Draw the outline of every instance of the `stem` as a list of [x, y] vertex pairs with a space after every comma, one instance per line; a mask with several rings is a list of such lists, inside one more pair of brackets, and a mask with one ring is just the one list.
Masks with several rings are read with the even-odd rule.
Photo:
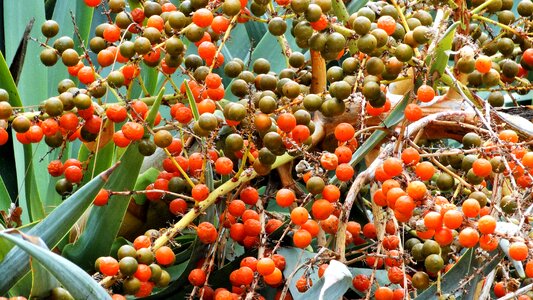
[[164, 150], [167, 156], [178, 169], [182, 175], [191, 187], [194, 188], [195, 186], [195, 185], [187, 174], [183, 169], [177, 162], [167, 148], [164, 148]]
[[217, 59], [218, 56], [226, 42], [230, 35], [231, 30], [232, 30], [236, 23], [239, 13], [232, 18], [228, 27], [218, 48], [216, 52], [210, 67], [210, 71], [209, 72], [211, 73], [216, 63]]
[[[509, 31], [518, 36], [521, 36], [521, 34], [514, 29], [506, 25], [499, 22], [493, 20], [489, 18], [476, 14], [472, 14], [472, 18], [478, 20], [493, 24], [500, 27], [505, 30]], [[490, 1], [483, 3], [485, 4], [489, 2], [491, 2]]]
[[[154, 242], [153, 250], [155, 251], [166, 244], [180, 232], [190, 224], [199, 216], [218, 200], [218, 198], [227, 194], [243, 183], [248, 182], [255, 178], [258, 174], [252, 170], [249, 172], [244, 172], [236, 179], [230, 180], [223, 184], [213, 191], [210, 194], [207, 199], [201, 202], [186, 214], [171, 228]], [[277, 158], [276, 162], [272, 165], [272, 169], [274, 169], [281, 165], [291, 161], [297, 158], [285, 153], [284, 155]]]

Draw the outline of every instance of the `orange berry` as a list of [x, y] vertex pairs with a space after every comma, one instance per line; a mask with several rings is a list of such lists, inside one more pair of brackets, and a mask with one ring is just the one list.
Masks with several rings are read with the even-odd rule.
[[396, 199], [394, 206], [394, 210], [401, 213], [402, 214], [411, 216], [416, 205], [415, 204], [414, 200], [410, 196], [404, 195]]
[[509, 255], [513, 260], [522, 261], [526, 260], [528, 256], [528, 252], [529, 250], [527, 246], [524, 242], [514, 242], [510, 244], [509, 249]]
[[396, 28], [396, 22], [394, 18], [390, 16], [386, 15], [385, 16], [381, 16], [377, 21], [377, 27], [384, 30], [389, 36], [393, 34], [395, 32]]
[[506, 295], [507, 293], [507, 289], [504, 284], [503, 282], [496, 282], [494, 286], [494, 293], [497, 298], [500, 298]]
[[98, 192], [98, 193], [93, 202], [94, 205], [97, 206], [102, 206], [107, 204], [109, 199], [110, 194], [108, 190], [102, 189]]
[[290, 215], [291, 219], [292, 222], [297, 225], [301, 225], [305, 223], [308, 219], [309, 218], [309, 214], [307, 210], [303, 207], [297, 207], [292, 210]]
[[285, 132], [290, 132], [296, 127], [297, 123], [296, 119], [294, 115], [290, 113], [283, 113], [278, 116], [277, 120], [277, 124], [280, 130], [284, 131]]
[[206, 200], [209, 195], [209, 188], [204, 184], [197, 184], [192, 188], [191, 195], [194, 200], [200, 202]]
[[324, 169], [329, 170], [334, 170], [337, 168], [338, 164], [338, 159], [336, 155], [332, 153], [326, 152], [322, 154], [320, 159], [321, 165]]
[[99, 268], [101, 273], [106, 276], [114, 276], [118, 273], [119, 269], [119, 264], [117, 260], [115, 258], [111, 257], [103, 257], [99, 258]]
[[423, 181], [427, 181], [427, 180], [431, 179], [435, 172], [435, 167], [429, 162], [422, 162], [418, 164], [417, 164], [415, 168], [415, 172], [418, 177]]
[[393, 291], [390, 288], [382, 286], [383, 287], [379, 287], [375, 292], [374, 297], [375, 300], [392, 300], [393, 295]]
[[206, 274], [204, 270], [197, 268], [198, 269], [193, 269], [189, 274], [188, 279], [191, 284], [195, 286], [203, 286], [206, 280]]
[[480, 211], [480, 205], [478, 201], [474, 199], [468, 199], [464, 201], [462, 206], [462, 210], [465, 216], [469, 218], [473, 218], [478, 216]]
[[441, 246], [446, 246], [452, 243], [454, 238], [453, 233], [451, 229], [445, 227], [441, 227], [435, 231], [434, 238], [437, 243]]
[[417, 104], [411, 103], [407, 105], [404, 111], [404, 113], [405, 117], [408, 121], [413, 122], [417, 121], [422, 118], [423, 114], [423, 111]]
[[387, 193], [386, 197], [388, 206], [393, 209], [395, 208], [395, 203], [399, 197], [407, 195], [407, 193], [402, 189], [398, 187], [396, 187], [391, 189], [387, 192]]
[[113, 43], [119, 40], [120, 38], [120, 29], [117, 25], [111, 24], [104, 29], [103, 34], [103, 38], [108, 42]]
[[471, 248], [475, 246], [478, 243], [479, 239], [479, 234], [477, 230], [473, 229], [474, 228], [467, 227], [462, 230], [459, 234], [459, 242], [463, 247], [467, 248]]
[[211, 24], [213, 20], [213, 16], [212, 12], [208, 9], [204, 8], [200, 8], [193, 13], [192, 18], [193, 23], [200, 27], [207, 27]]
[[301, 229], [294, 232], [293, 239], [294, 246], [300, 248], [305, 248], [310, 245], [312, 238], [311, 234], [305, 230]]
[[374, 202], [376, 205], [384, 207], [384, 206], [388, 206], [387, 205], [386, 195], [381, 191], [383, 190], [379, 189], [373, 194], [372, 198]]
[[350, 124], [348, 123], [339, 123], [335, 128], [334, 134], [336, 139], [341, 142], [345, 142], [353, 138], [355, 131], [354, 127]]
[[426, 186], [423, 182], [419, 181], [411, 181], [408, 185], [406, 190], [407, 194], [411, 197], [416, 201], [422, 200], [426, 195], [427, 191], [427, 187]]
[[400, 183], [397, 181], [393, 179], [388, 179], [384, 181], [381, 188], [382, 192], [386, 195], [390, 189], [395, 188], [400, 188]]
[[485, 234], [481, 236], [479, 240], [479, 244], [482, 249], [486, 251], [493, 251], [497, 248], [499, 244], [499, 238], [490, 234]]
[[339, 180], [345, 182], [351, 180], [355, 173], [354, 169], [351, 165], [347, 163], [342, 163], [344, 164], [339, 164], [335, 170], [335, 174]]
[[310, 219], [305, 222], [305, 223], [301, 225], [301, 229], [303, 229], [307, 231], [311, 234], [312, 237], [316, 237], [318, 235], [320, 228], [319, 224], [314, 220]]
[[173, 264], [175, 260], [175, 255], [171, 248], [167, 246], [162, 246], [155, 251], [155, 256], [157, 263], [161, 265], [166, 266]]
[[352, 157], [353, 152], [352, 151], [348, 146], [340, 146], [335, 149], [335, 154], [338, 158], [339, 163], [349, 163]]
[[322, 199], [317, 199], [313, 204], [311, 209], [312, 213], [314, 219], [319, 220], [324, 220], [328, 218], [333, 212], [334, 208], [333, 204], [326, 200]]
[[391, 157], [386, 159], [383, 163], [383, 169], [389, 176], [393, 177], [397, 176], [401, 174], [403, 170], [402, 162], [399, 158]]
[[430, 86], [424, 84], [419, 87], [417, 91], [417, 98], [422, 102], [429, 102], [433, 100], [435, 96], [435, 92], [433, 88]]
[[457, 210], [451, 209], [453, 210], [448, 210], [443, 216], [443, 222], [446, 227], [451, 229], [455, 229], [459, 228], [462, 224], [463, 220], [463, 213]]
[[332, 203], [338, 201], [341, 195], [340, 190], [337, 186], [333, 185], [329, 184], [331, 185], [326, 185], [322, 191], [322, 197]]
[[144, 127], [142, 124], [134, 122], [126, 122], [122, 127], [122, 132], [126, 138], [127, 138], [132, 141], [136, 141], [141, 139], [144, 135]]
[[280, 269], [276, 267], [272, 273], [263, 277], [264, 280], [266, 284], [273, 286], [279, 284], [282, 280], [282, 273]]
[[273, 273], [276, 268], [276, 266], [274, 262], [271, 258], [266, 257], [258, 260], [256, 265], [257, 271], [260, 274], [264, 276], [268, 275]]
[[475, 160], [472, 166], [472, 169], [475, 175], [481, 177], [485, 177], [491, 174], [492, 170], [492, 166], [490, 162], [487, 160], [482, 158], [478, 158], [480, 159]]
[[481, 55], [476, 59], [475, 63], [475, 67], [477, 71], [483, 74], [489, 72], [491, 69], [492, 65], [492, 61], [489, 56]]
[[198, 225], [197, 229], [197, 233], [198, 237], [202, 243], [207, 244], [211, 244], [215, 242], [218, 236], [218, 234], [216, 228], [211, 223], [207, 222], [203, 222]]
[[283, 207], [287, 207], [291, 205], [296, 199], [296, 196], [293, 191], [289, 189], [284, 188], [279, 190], [278, 191], [276, 195], [276, 202], [279, 206]]
[[533, 278], [533, 260], [532, 262], [531, 260], [527, 262], [525, 266], [525, 272], [527, 277], [532, 278]]
[[517, 143], [519, 139], [517, 134], [515, 131], [511, 130], [503, 130], [499, 132], [498, 137], [500, 139], [505, 142], [512, 143]]
[[408, 165], [412, 165], [417, 164], [420, 160], [420, 155], [418, 151], [416, 149], [412, 148], [407, 148], [402, 151], [401, 158], [404, 164]]
[[377, 167], [375, 171], [375, 179], [380, 182], [384, 182], [386, 180], [391, 178], [391, 176], [390, 176], [384, 171], [383, 166], [384, 165], [381, 165]]
[[494, 233], [497, 224], [495, 218], [489, 215], [485, 215], [478, 220], [478, 230], [483, 234], [490, 234]]
[[441, 227], [442, 225], [442, 217], [440, 213], [439, 212], [429, 211], [424, 217], [424, 225], [429, 229], [437, 229]]
[[226, 157], [219, 157], [215, 162], [215, 170], [218, 174], [223, 175], [230, 175], [233, 170], [233, 164], [232, 160]]

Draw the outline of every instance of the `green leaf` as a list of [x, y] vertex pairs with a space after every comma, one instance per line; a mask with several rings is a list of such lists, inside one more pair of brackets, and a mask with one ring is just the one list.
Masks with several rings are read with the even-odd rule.
[[96, 153], [91, 153], [91, 151], [84, 145], [81, 146], [79, 151], [78, 158], [79, 161], [86, 162], [88, 167], [81, 184], [82, 185], [91, 180], [92, 180], [94, 175], [98, 174], [107, 169], [111, 166], [113, 160], [114, 154], [115, 146], [113, 142], [108, 142], [104, 147], [99, 149]]
[[197, 105], [189, 85], [189, 80], [185, 80], [185, 85], [188, 102], [193, 114], [195, 120], [198, 120], [199, 118], [199, 113]]
[[150, 110], [146, 119], [147, 124], [151, 127], [153, 127], [157, 114], [158, 113], [165, 90], [164, 86], [163, 88], [161, 88]]
[[[49, 214], [48, 216], [28, 231], [29, 235], [39, 236], [45, 243], [51, 247], [55, 247], [74, 225], [92, 203], [95, 196], [104, 185], [114, 168], [112, 168], [94, 179], [77, 191]], [[11, 274], [8, 278], [0, 281], [0, 294], [5, 294], [29, 269], [29, 263], [26, 258], [26, 254], [18, 248], [15, 248], [10, 251], [0, 265], [0, 274]]]
[[[368, 152], [375, 148], [384, 138], [388, 136], [388, 132], [381, 130], [375, 130], [372, 134], [361, 146], [357, 148], [351, 159], [350, 164], [354, 167], [360, 162], [364, 159]], [[411, 93], [407, 93], [403, 98], [394, 108], [389, 114], [385, 120], [380, 124], [388, 129], [389, 129], [394, 127], [403, 120], [405, 107], [406, 107]], [[336, 176], [333, 176], [330, 180], [330, 184], [337, 184], [338, 180]]]
[[[480, 279], [481, 280], [500, 263], [504, 256], [500, 251], [496, 250], [490, 253], [490, 260], [480, 260], [475, 254], [475, 248], [471, 248], [464, 252], [460, 259], [456, 262], [452, 268], [441, 277], [441, 284], [440, 286], [442, 294], [450, 293], [459, 298], [463, 295], [464, 291], [459, 288], [458, 283], [465, 279], [470, 277], [473, 273], [478, 272], [465, 287], [467, 289], [474, 289]], [[437, 285], [433, 284], [417, 296], [421, 299], [432, 299], [437, 297]], [[477, 269], [482, 268], [481, 271]]]
[[[149, 184], [154, 182], [159, 174], [160, 172], [159, 170], [152, 167], [151, 168], [142, 173], [137, 179], [136, 184], [135, 182], [134, 190], [144, 190]], [[136, 194], [132, 196], [136, 204], [141, 205], [143, 205], [146, 201], [146, 196], [143, 194]]]
[[[75, 242], [64, 247], [63, 255], [84, 269], [89, 270], [93, 268], [94, 262], [98, 257], [109, 255], [111, 248], [113, 242], [116, 238], [129, 204], [130, 200], [130, 196], [124, 196], [114, 195], [110, 200], [108, 205], [101, 207], [93, 207], [90, 213], [86, 224], [85, 229], [76, 242]], [[104, 188], [114, 191], [125, 191], [132, 190], [136, 181], [144, 157], [138, 152], [138, 144], [136, 143], [130, 145], [122, 156], [120, 164], [110, 177]]]
[[455, 22], [448, 28], [442, 37], [437, 43], [435, 50], [435, 55], [431, 55], [426, 58], [426, 63], [433, 62], [431, 66], [431, 73], [438, 72], [440, 77], [448, 64], [449, 56], [449, 51], [451, 50], [456, 29], [460, 22]]
[[[44, 298], [49, 296], [52, 289], [60, 286], [59, 281], [38, 261], [34, 259], [30, 261], [32, 273], [32, 279], [31, 298], [35, 297], [40, 298]], [[37, 239], [39, 243], [35, 243], [35, 245], [49, 251], [49, 250], [45, 243], [41, 239]]]
[[368, 1], [367, 0], [364, 0], [360, 1], [350, 1], [350, 2], [347, 7], [347, 10], [349, 14], [352, 14], [358, 11], [358, 10], [366, 5]]
[[90, 276], [73, 263], [62, 257], [50, 251], [48, 251], [25, 240], [3, 232], [0, 233], [0, 237], [5, 239], [20, 247], [52, 273], [71, 294], [76, 299], [111, 299], [108, 293]]
[[0, 177], [0, 211], [3, 210], [7, 212], [11, 206], [11, 198], [7, 189], [1, 176]]
[[[42, 145], [21, 145], [15, 142], [15, 159], [20, 168], [17, 168], [17, 180], [24, 183], [24, 187], [19, 196], [21, 205], [23, 209], [23, 221], [31, 221], [40, 219], [44, 217], [44, 210], [40, 195], [45, 193], [48, 181], [46, 167], [47, 161], [40, 162], [40, 158], [46, 155], [47, 147]], [[45, 40], [40, 30], [40, 25], [45, 21], [45, 14], [44, 1], [20, 0], [22, 1], [8, 1], [4, 3], [4, 28], [11, 29], [5, 31], [6, 54], [6, 61], [9, 65], [13, 61], [27, 24], [35, 17], [35, 25], [31, 32], [31, 36], [43, 41]], [[20, 106], [38, 105], [46, 96], [48, 92], [48, 75], [46, 67], [40, 61], [39, 55], [42, 47], [37, 43], [29, 41], [18, 86], [19, 95], [22, 100]]]

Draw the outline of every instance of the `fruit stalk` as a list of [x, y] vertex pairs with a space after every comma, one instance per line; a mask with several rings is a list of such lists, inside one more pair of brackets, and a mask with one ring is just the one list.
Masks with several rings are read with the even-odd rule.
[[[153, 249], [154, 251], [165, 245], [180, 232], [184, 229], [206, 210], [218, 200], [218, 198], [227, 194], [242, 184], [248, 182], [253, 179], [258, 175], [255, 171], [251, 170], [242, 173], [238, 178], [227, 181], [219, 187], [210, 193], [206, 200], [200, 202], [177, 222], [177, 223], [154, 242]], [[285, 154], [277, 158], [276, 162], [272, 166], [272, 170], [297, 158], [292, 156]]]

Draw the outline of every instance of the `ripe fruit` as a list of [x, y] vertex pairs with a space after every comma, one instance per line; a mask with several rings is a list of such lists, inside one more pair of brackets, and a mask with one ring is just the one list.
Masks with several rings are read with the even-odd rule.
[[417, 105], [413, 103], [411, 103], [407, 105], [404, 112], [405, 116], [405, 117], [408, 121], [413, 122], [417, 121], [422, 118], [423, 113], [421, 108]]
[[155, 256], [157, 263], [161, 265], [166, 266], [173, 264], [175, 260], [175, 255], [171, 248], [167, 246], [162, 246], [155, 251]]
[[284, 188], [279, 190], [278, 191], [276, 195], [276, 202], [279, 206], [283, 207], [287, 207], [291, 205], [296, 199], [296, 197], [293, 191], [289, 189]]
[[267, 257], [268, 258], [262, 258], [257, 261], [257, 272], [262, 275], [265, 276], [273, 273], [276, 267], [276, 266], [273, 260], [272, 259]]
[[395, 32], [396, 28], [396, 21], [390, 16], [386, 15], [381, 17], [377, 20], [377, 27], [384, 30], [389, 36], [393, 34]]
[[206, 274], [204, 270], [202, 269], [200, 269], [196, 268], [198, 269], [193, 269], [189, 274], [188, 279], [191, 284], [195, 286], [203, 286], [206, 280]]
[[317, 220], [324, 220], [328, 218], [333, 212], [334, 208], [333, 204], [328, 201], [323, 199], [319, 199], [314, 202], [311, 209], [312, 211], [313, 218]]
[[203, 222], [198, 225], [197, 230], [198, 237], [202, 243], [206, 244], [210, 244], [215, 242], [218, 236], [217, 230], [216, 229], [211, 223], [207, 222]]
[[462, 206], [462, 210], [465, 216], [470, 218], [477, 217], [479, 214], [481, 208], [480, 207], [479, 201], [478, 201], [474, 199], [468, 199], [464, 201]]
[[358, 274], [353, 278], [352, 283], [355, 289], [361, 292], [367, 291], [369, 289], [370, 285], [370, 280], [367, 275], [362, 274]]
[[478, 158], [472, 165], [472, 169], [475, 175], [481, 177], [486, 177], [491, 174], [492, 170], [492, 166], [490, 162], [487, 160], [482, 158]]
[[459, 233], [459, 242], [463, 247], [470, 248], [474, 247], [478, 242], [479, 240], [479, 233], [475, 229], [468, 227], [464, 229]]
[[523, 242], [514, 242], [510, 244], [509, 249], [509, 255], [513, 260], [522, 261], [526, 260], [528, 256], [528, 252], [529, 250], [527, 245]]
[[334, 133], [336, 139], [341, 142], [345, 142], [353, 138], [354, 134], [355, 134], [355, 130], [351, 124], [347, 123], [341, 123], [336, 126]]
[[99, 269], [102, 274], [106, 276], [114, 276], [118, 273], [119, 269], [119, 265], [116, 259], [115, 259], [111, 257], [103, 257], [99, 258]]
[[491, 68], [492, 64], [492, 60], [487, 56], [483, 55], [481, 55], [476, 59], [475, 63], [475, 67], [477, 71], [483, 74], [489, 72]]
[[489, 215], [488, 215], [481, 217], [478, 221], [478, 230], [483, 234], [493, 234], [496, 228], [496, 219]]
[[460, 227], [463, 221], [463, 213], [457, 210], [453, 209], [448, 211], [444, 214], [443, 218], [443, 222], [446, 227], [452, 229], [456, 229]]
[[402, 162], [399, 158], [390, 157], [385, 160], [383, 164], [383, 169], [389, 176], [394, 177], [400, 175], [403, 170]]
[[294, 232], [293, 239], [294, 246], [300, 248], [305, 248], [310, 245], [312, 238], [311, 234], [305, 230], [301, 229]]
[[429, 102], [433, 100], [435, 96], [435, 92], [432, 87], [424, 84], [419, 87], [417, 91], [417, 98], [422, 102]]
[[301, 225], [307, 222], [309, 215], [307, 209], [306, 209], [303, 207], [297, 207], [292, 210], [290, 215], [291, 219], [292, 222], [297, 225]]

